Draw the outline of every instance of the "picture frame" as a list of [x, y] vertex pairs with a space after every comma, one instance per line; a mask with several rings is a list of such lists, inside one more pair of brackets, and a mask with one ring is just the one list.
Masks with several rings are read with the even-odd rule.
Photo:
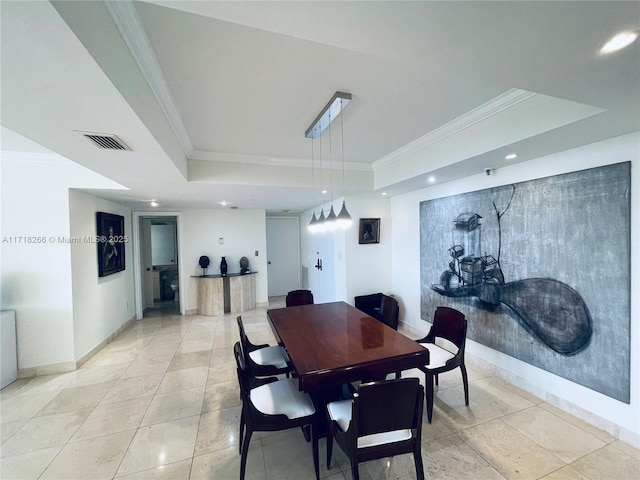
[[96, 235], [97, 253], [98, 271], [99, 277], [104, 277], [125, 270], [125, 244], [127, 241], [124, 228], [124, 216], [102, 212], [96, 212]]
[[375, 244], [380, 243], [380, 218], [360, 218], [359, 223], [359, 244]]

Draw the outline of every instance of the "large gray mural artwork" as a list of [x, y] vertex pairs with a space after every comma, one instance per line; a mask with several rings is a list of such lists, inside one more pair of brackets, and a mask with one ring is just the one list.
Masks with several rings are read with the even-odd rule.
[[468, 338], [614, 398], [628, 403], [630, 393], [630, 162], [625, 162], [486, 190], [421, 202], [421, 317], [430, 321], [436, 306], [447, 305], [464, 311], [469, 321]]

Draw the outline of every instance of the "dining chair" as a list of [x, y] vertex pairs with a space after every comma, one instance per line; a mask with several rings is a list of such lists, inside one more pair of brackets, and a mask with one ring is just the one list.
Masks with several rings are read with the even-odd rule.
[[314, 298], [312, 292], [309, 290], [300, 289], [288, 292], [285, 302], [286, 302], [286, 307], [298, 306], [303, 305], [314, 304]]
[[467, 325], [467, 320], [462, 312], [448, 307], [438, 306], [435, 312], [432, 326], [428, 334], [424, 338], [415, 340], [430, 351], [430, 361], [428, 365], [418, 367], [425, 375], [425, 381], [428, 423], [431, 423], [433, 410], [434, 392], [434, 382], [438, 385], [438, 374], [458, 368], [461, 370], [465, 397], [465, 405], [469, 405], [468, 379], [464, 359]]
[[417, 378], [404, 378], [362, 384], [351, 400], [343, 400], [329, 403], [326, 409], [328, 417], [329, 429], [327, 437], [327, 468], [330, 468], [334, 439], [349, 458], [353, 480], [359, 480], [359, 463], [386, 457], [407, 453], [413, 453], [417, 479], [424, 479], [424, 473], [421, 452], [422, 417], [424, 400], [424, 390]]
[[379, 293], [363, 295], [354, 297], [354, 306], [364, 312], [392, 328], [397, 331], [399, 319], [399, 305], [396, 299], [391, 296]]
[[289, 363], [289, 359], [283, 347], [279, 346], [271, 346], [267, 344], [262, 344], [258, 345], [251, 343], [246, 334], [241, 316], [237, 316], [237, 323], [239, 332], [241, 348], [245, 362], [252, 375], [257, 377], [284, 374], [288, 375], [291, 370]]
[[297, 381], [291, 378], [279, 379], [274, 377], [266, 379], [253, 379], [246, 365], [240, 342], [236, 342], [233, 346], [242, 403], [239, 437], [239, 448], [241, 456], [240, 475], [240, 480], [245, 478], [247, 454], [253, 432], [278, 431], [299, 427], [310, 426], [313, 458], [316, 480], [319, 480], [318, 425], [316, 410], [312, 400], [308, 394], [299, 391]]

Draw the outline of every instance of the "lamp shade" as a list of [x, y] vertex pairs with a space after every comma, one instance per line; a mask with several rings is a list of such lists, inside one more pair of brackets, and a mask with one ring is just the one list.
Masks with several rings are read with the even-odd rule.
[[345, 201], [343, 200], [342, 207], [337, 217], [336, 222], [337, 226], [342, 229], [346, 229], [350, 228], [353, 222], [352, 218], [348, 211], [346, 207]]
[[312, 233], [315, 233], [317, 230], [317, 223], [318, 221], [315, 214], [315, 211], [314, 211], [310, 222], [308, 226], [308, 230]]
[[325, 222], [328, 230], [331, 231], [336, 230], [338, 226], [336, 222], [337, 218], [337, 217], [334, 211], [333, 204], [330, 209], [330, 212]]
[[321, 211], [321, 213], [316, 224], [317, 230], [315, 231], [320, 232], [324, 232], [327, 230], [326, 219], [325, 214], [324, 216], [324, 211]]

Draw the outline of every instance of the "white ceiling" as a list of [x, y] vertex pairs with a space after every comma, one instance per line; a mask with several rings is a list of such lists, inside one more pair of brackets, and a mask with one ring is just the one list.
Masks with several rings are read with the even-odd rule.
[[[515, 150], [523, 161], [640, 129], [640, 42], [605, 57], [597, 51], [617, 31], [640, 29], [640, 2], [395, 2], [213, 2], [209, 1], [83, 2], [2, 2], [1, 125], [127, 187], [131, 190], [93, 192], [143, 210], [153, 197], [167, 210], [182, 208], [220, 208], [222, 199], [240, 208], [264, 208], [269, 212], [300, 211], [321, 203], [320, 186], [333, 185], [333, 195], [395, 194], [427, 186], [426, 178], [433, 174], [441, 182], [505, 165], [504, 154]], [[323, 140], [324, 172], [320, 170], [319, 145], [303, 137], [306, 129], [336, 90], [350, 92], [354, 97], [343, 113], [345, 173], [343, 181], [340, 123]], [[73, 131], [115, 133], [132, 148], [131, 152], [99, 151]], [[3, 137], [2, 150], [25, 148]], [[335, 170], [329, 175], [329, 142]]]

